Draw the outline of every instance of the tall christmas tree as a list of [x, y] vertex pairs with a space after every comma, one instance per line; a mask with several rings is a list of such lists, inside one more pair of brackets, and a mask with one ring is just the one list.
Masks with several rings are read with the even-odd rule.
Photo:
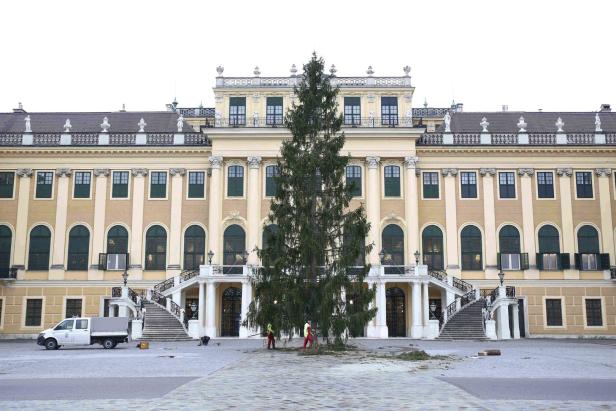
[[263, 266], [254, 272], [255, 297], [250, 306], [246, 324], [264, 329], [270, 322], [279, 337], [282, 332], [288, 336], [301, 331], [305, 322], [309, 319], [320, 336], [338, 345], [345, 344], [347, 335], [360, 335], [368, 321], [374, 317], [377, 309], [368, 307], [374, 296], [374, 288], [370, 289], [363, 284], [370, 267], [365, 262], [365, 253], [370, 251], [373, 245], [364, 245], [369, 229], [363, 205], [350, 209], [353, 187], [344, 183], [349, 156], [341, 155], [345, 140], [344, 133], [340, 132], [343, 120], [337, 109], [338, 88], [331, 85], [329, 76], [324, 73], [324, 60], [314, 55], [305, 66], [301, 81], [294, 91], [298, 101], [286, 115], [285, 124], [293, 137], [282, 142], [281, 155], [277, 163], [276, 196], [272, 201], [266, 225], [263, 248], [257, 251]]

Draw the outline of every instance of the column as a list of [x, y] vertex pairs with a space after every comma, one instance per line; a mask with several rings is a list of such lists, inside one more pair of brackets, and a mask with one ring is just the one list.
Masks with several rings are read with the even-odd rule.
[[409, 246], [407, 254], [409, 257], [414, 255], [415, 252], [419, 250], [419, 230], [418, 207], [418, 198], [416, 168], [419, 158], [415, 156], [405, 157], [406, 173], [405, 206], [405, 215], [408, 226], [408, 242]]
[[[608, 168], [595, 169], [595, 173], [598, 178], [599, 195], [600, 209], [602, 242], [603, 246], [602, 251], [610, 255], [610, 263], [612, 266], [616, 262], [615, 257], [614, 234], [611, 205], [610, 184], [609, 176], [612, 174], [612, 170]], [[610, 279], [608, 271], [606, 279]]]
[[90, 264], [88, 272], [88, 280], [103, 280], [104, 272], [98, 269], [99, 258], [99, 254], [105, 252], [105, 216], [106, 208], [107, 182], [110, 171], [109, 169], [100, 168], [93, 171], [95, 178], [94, 211], [94, 218], [92, 238], [92, 252]]
[[205, 282], [201, 281], [198, 284], [199, 289], [198, 300], [198, 310], [199, 332], [199, 336], [203, 336], [206, 324], [205, 319], [206, 313], [205, 286]]
[[417, 339], [422, 337], [423, 331], [423, 327], [421, 323], [421, 283], [416, 281], [411, 282], [412, 290], [412, 317], [411, 334], [411, 338]]
[[485, 268], [486, 278], [497, 279], [497, 248], [496, 233], [495, 214], [494, 191], [494, 177], [497, 171], [493, 168], [480, 168], [480, 174], [482, 177], [483, 195], [484, 227], [485, 263]]
[[64, 280], [65, 261], [64, 263], [66, 239], [66, 228], [69, 188], [69, 178], [72, 173], [70, 169], [66, 168], [59, 168], [54, 172], [57, 177], [56, 204], [56, 215], [54, 228], [53, 245], [53, 252], [51, 266], [49, 272], [49, 280]]
[[169, 248], [169, 257], [167, 269], [167, 278], [174, 277], [180, 273], [182, 264], [180, 251], [182, 242], [182, 235], [181, 231], [182, 215], [183, 189], [183, 178], [186, 174], [186, 168], [172, 168], [168, 171], [171, 176], [171, 204], [169, 244], [173, 245]]
[[456, 202], [456, 177], [458, 173], [458, 170], [454, 168], [447, 168], [442, 170], [442, 174], [444, 178], [446, 215], [446, 233], [447, 255], [447, 271], [449, 275], [458, 275], [460, 270], [459, 264], [458, 251], [457, 213]]
[[378, 255], [381, 249], [380, 228], [380, 208], [381, 194], [378, 168], [380, 163], [380, 158], [375, 156], [369, 156], [365, 158], [368, 170], [366, 193], [366, 211], [367, 219], [371, 226], [367, 240], [367, 244], [373, 243], [374, 246], [368, 257], [369, 263], [375, 266], [380, 266], [381, 263]]
[[[376, 303], [377, 312], [373, 321], [370, 322], [367, 328], [367, 336], [375, 338], [388, 338], [388, 331], [386, 323], [386, 295], [385, 284], [379, 281], [380, 282], [376, 282], [376, 287], [375, 302], [371, 304], [369, 308], [372, 308]], [[368, 283], [370, 288], [371, 283]]]
[[247, 158], [248, 167], [247, 190], [247, 250], [249, 253], [247, 263], [251, 265], [258, 265], [258, 258], [256, 250], [258, 242], [260, 227], [261, 194], [260, 173], [261, 157], [255, 156]]
[[423, 329], [423, 336], [427, 338], [430, 336], [429, 321], [430, 317], [429, 300], [429, 284], [426, 282], [422, 284], [423, 291], [422, 310], [423, 317], [422, 315]]
[[13, 266], [18, 267], [18, 279], [23, 279], [25, 264], [26, 248], [28, 232], [28, 217], [30, 193], [31, 177], [33, 173], [32, 169], [23, 168], [17, 169], [16, 174], [19, 178], [19, 189], [17, 201], [17, 216], [15, 230], [15, 242], [13, 258]]
[[[242, 281], [241, 311], [241, 319], [242, 323], [246, 320], [249, 309], [249, 306], [252, 300], [252, 286], [249, 280]], [[241, 338], [246, 338], [250, 336], [250, 328], [245, 326], [242, 324], [240, 325], [239, 336]]]
[[220, 230], [220, 226], [222, 219], [222, 175], [221, 170], [223, 158], [219, 156], [209, 156], [211, 174], [210, 181], [209, 212], [208, 225], [209, 223], [209, 250], [213, 251], [212, 264], [218, 264], [222, 262], [222, 249], [219, 245], [221, 235]]
[[132, 205], [132, 219], [130, 239], [130, 275], [133, 280], [142, 280], [143, 268], [142, 264], [143, 258], [142, 254], [143, 228], [143, 220], [145, 193], [145, 177], [148, 173], [148, 170], [144, 168], [135, 168], [131, 170], [133, 178]]
[[206, 313], [205, 334], [213, 338], [217, 336], [216, 315], [216, 283], [212, 282], [208, 282], [206, 285]]
[[[510, 339], [511, 337], [510, 329], [509, 324], [509, 319], [508, 304], [501, 301], [501, 305], [497, 308], [497, 333], [498, 339]], [[506, 290], [505, 286], [500, 286], [498, 290], [498, 299], [506, 299]]]
[[571, 269], [564, 270], [564, 279], [579, 279], [579, 271], [574, 268], [574, 263], [575, 243], [572, 208], [571, 177], [573, 173], [572, 168], [560, 168], [556, 170], [559, 177], [559, 187], [560, 195], [562, 228], [563, 246], [562, 252], [570, 254]]
[[524, 279], [539, 279], [539, 272], [536, 266], [536, 255], [535, 232], [533, 207], [532, 177], [534, 174], [534, 169], [530, 168], [519, 168], [518, 172], [520, 179], [523, 225], [524, 250], [522, 252], [528, 253], [529, 265], [529, 269], [524, 272]]
[[513, 337], [514, 339], [518, 339], [520, 338], [519, 319], [519, 308], [518, 304], [512, 304], [513, 308], [512, 312], [513, 318]]

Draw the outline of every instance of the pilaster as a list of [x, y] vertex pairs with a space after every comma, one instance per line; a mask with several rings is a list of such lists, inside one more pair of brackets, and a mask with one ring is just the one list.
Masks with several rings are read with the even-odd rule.
[[611, 176], [612, 170], [608, 168], [599, 168], [594, 171], [598, 180], [601, 224], [601, 229], [603, 249], [603, 253], [608, 253], [610, 256], [610, 264], [614, 265], [616, 261], [615, 258], [614, 235], [614, 230], [611, 206], [610, 181], [609, 177]]
[[456, 177], [458, 173], [458, 170], [454, 168], [447, 168], [442, 170], [442, 174], [444, 178], [446, 215], [445, 214], [446, 226], [447, 256], [447, 272], [451, 275], [456, 275], [460, 272], [458, 252], [457, 214], [456, 199]]
[[216, 283], [212, 282], [207, 282], [206, 285], [206, 316], [205, 331], [205, 335], [209, 336], [213, 338], [217, 336], [216, 316]]
[[250, 329], [242, 324], [246, 319], [248, 314], [250, 302], [252, 301], [252, 286], [249, 280], [247, 280], [242, 282], [241, 310], [241, 319], [242, 323], [240, 324], [239, 337], [242, 338], [246, 338], [250, 336]]
[[28, 216], [30, 193], [31, 178], [33, 174], [33, 169], [22, 168], [16, 171], [16, 175], [19, 176], [19, 188], [17, 200], [17, 216], [15, 230], [15, 240], [13, 260], [13, 266], [18, 267], [18, 279], [22, 279], [24, 273], [25, 265], [26, 248], [28, 232]]
[[494, 177], [496, 174], [496, 169], [492, 168], [480, 168], [480, 175], [482, 176], [483, 196], [485, 251], [485, 266], [486, 278], [497, 279], [497, 258], [495, 213], [494, 190]]
[[411, 301], [412, 305], [412, 315], [411, 334], [411, 338], [418, 339], [422, 337], [423, 333], [423, 327], [421, 319], [421, 283], [414, 281], [411, 283], [412, 291], [412, 297]]
[[99, 254], [104, 252], [105, 236], [105, 218], [107, 190], [107, 182], [110, 171], [109, 169], [94, 169], [95, 182], [94, 205], [94, 219], [92, 239], [92, 254], [90, 260], [90, 264], [88, 272], [88, 280], [103, 280], [104, 273], [98, 269]]
[[249, 253], [247, 261], [248, 264], [258, 264], [258, 257], [256, 251], [258, 244], [261, 209], [261, 191], [260, 177], [261, 157], [255, 156], [247, 157], [248, 168], [247, 191], [247, 231], [248, 246], [247, 250]]
[[143, 219], [145, 195], [145, 178], [148, 174], [148, 170], [143, 168], [135, 168], [131, 170], [133, 178], [132, 205], [132, 214], [130, 254], [130, 274], [132, 279], [141, 280], [143, 275], [143, 268], [142, 264], [143, 258], [142, 251], [143, 235]]
[[412, 256], [419, 248], [419, 230], [418, 207], [418, 195], [416, 169], [419, 158], [415, 156], [405, 157], [406, 175], [405, 206], [405, 215], [408, 226], [408, 241], [409, 247], [407, 251], [407, 256]]
[[381, 249], [380, 228], [380, 209], [381, 195], [379, 173], [380, 158], [376, 156], [369, 156], [365, 158], [368, 170], [366, 201], [366, 211], [367, 219], [371, 226], [367, 240], [367, 244], [375, 244], [368, 257], [369, 263], [375, 265], [381, 265], [378, 255]]
[[[575, 253], [574, 229], [572, 208], [571, 177], [573, 173], [572, 168], [557, 168], [557, 174], [559, 178], [559, 184], [562, 226], [563, 246], [563, 253], [567, 253], [571, 255], [571, 265], [573, 268], [573, 253]], [[564, 279], [579, 279], [579, 271], [575, 269], [564, 270]]]
[[219, 246], [220, 242], [220, 232], [222, 217], [222, 175], [221, 171], [223, 158], [219, 156], [209, 156], [211, 174], [210, 181], [209, 212], [209, 239], [210, 249], [214, 254], [212, 260], [212, 264], [217, 264], [222, 262], [222, 248]]
[[523, 228], [524, 248], [523, 252], [528, 253], [529, 265], [529, 269], [525, 270], [524, 275], [524, 279], [539, 279], [539, 272], [536, 265], [536, 249], [534, 230], [533, 196], [532, 189], [532, 177], [535, 172], [533, 168], [520, 168], [517, 173], [520, 177], [521, 197], [522, 208]]
[[167, 269], [167, 278], [178, 275], [181, 270], [182, 260], [181, 262], [180, 247], [176, 245], [182, 244], [181, 231], [183, 192], [183, 178], [186, 174], [186, 168], [171, 168], [169, 172], [171, 176], [171, 192], [170, 237], [169, 243], [171, 245], [169, 252], [169, 263]]
[[57, 177], [56, 204], [56, 215], [54, 228], [53, 245], [53, 252], [51, 266], [49, 272], [49, 280], [64, 280], [65, 261], [64, 261], [66, 237], [66, 228], [69, 188], [69, 178], [72, 173], [70, 169], [66, 168], [59, 168], [54, 172]]

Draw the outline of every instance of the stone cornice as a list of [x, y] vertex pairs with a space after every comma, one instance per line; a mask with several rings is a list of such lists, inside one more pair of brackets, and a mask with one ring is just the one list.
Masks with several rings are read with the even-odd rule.
[[612, 153], [616, 154], [616, 145], [574, 146], [513, 146], [509, 145], [497, 146], [450, 146], [429, 146], [417, 145], [416, 150], [418, 155], [426, 153], [451, 153], [453, 154], [470, 153], [549, 153], [560, 154], [565, 153], [569, 154], [574, 153], [578, 153], [593, 154], [598, 153], [603, 155]]
[[86, 147], [63, 146], [53, 147], [31, 146], [9, 147], [0, 147], [0, 155], [7, 156], [23, 157], [30, 156], [45, 156], [56, 157], [61, 155], [74, 156], [93, 156], [98, 157], [102, 156], [121, 157], [137, 156], [141, 155], [154, 156], [165, 156], [196, 155], [202, 156], [211, 153], [211, 147], [202, 147], [194, 146], [184, 147], [176, 146], [154, 147], [141, 146], [129, 147], [112, 147], [108, 146]]

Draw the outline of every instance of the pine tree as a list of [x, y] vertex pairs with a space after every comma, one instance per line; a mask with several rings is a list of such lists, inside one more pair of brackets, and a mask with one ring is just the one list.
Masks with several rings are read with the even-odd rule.
[[255, 293], [245, 325], [264, 328], [270, 322], [279, 338], [281, 333], [291, 336], [302, 329], [306, 320], [310, 320], [321, 336], [338, 345], [346, 343], [346, 329], [352, 336], [360, 334], [367, 322], [374, 317], [377, 309], [368, 307], [374, 296], [374, 288], [367, 288], [363, 282], [369, 270], [365, 262], [365, 253], [370, 251], [373, 245], [364, 245], [369, 229], [363, 205], [350, 209], [353, 187], [344, 183], [349, 156], [341, 155], [345, 140], [344, 133], [340, 132], [343, 119], [339, 113], [336, 100], [338, 88], [331, 85], [329, 76], [324, 73], [324, 61], [315, 54], [304, 67], [304, 73], [298, 86], [294, 90], [298, 103], [293, 105], [285, 117], [285, 125], [293, 137], [283, 141], [278, 162], [277, 188], [264, 229], [266, 241], [258, 252], [263, 267], [254, 271], [253, 281]]

